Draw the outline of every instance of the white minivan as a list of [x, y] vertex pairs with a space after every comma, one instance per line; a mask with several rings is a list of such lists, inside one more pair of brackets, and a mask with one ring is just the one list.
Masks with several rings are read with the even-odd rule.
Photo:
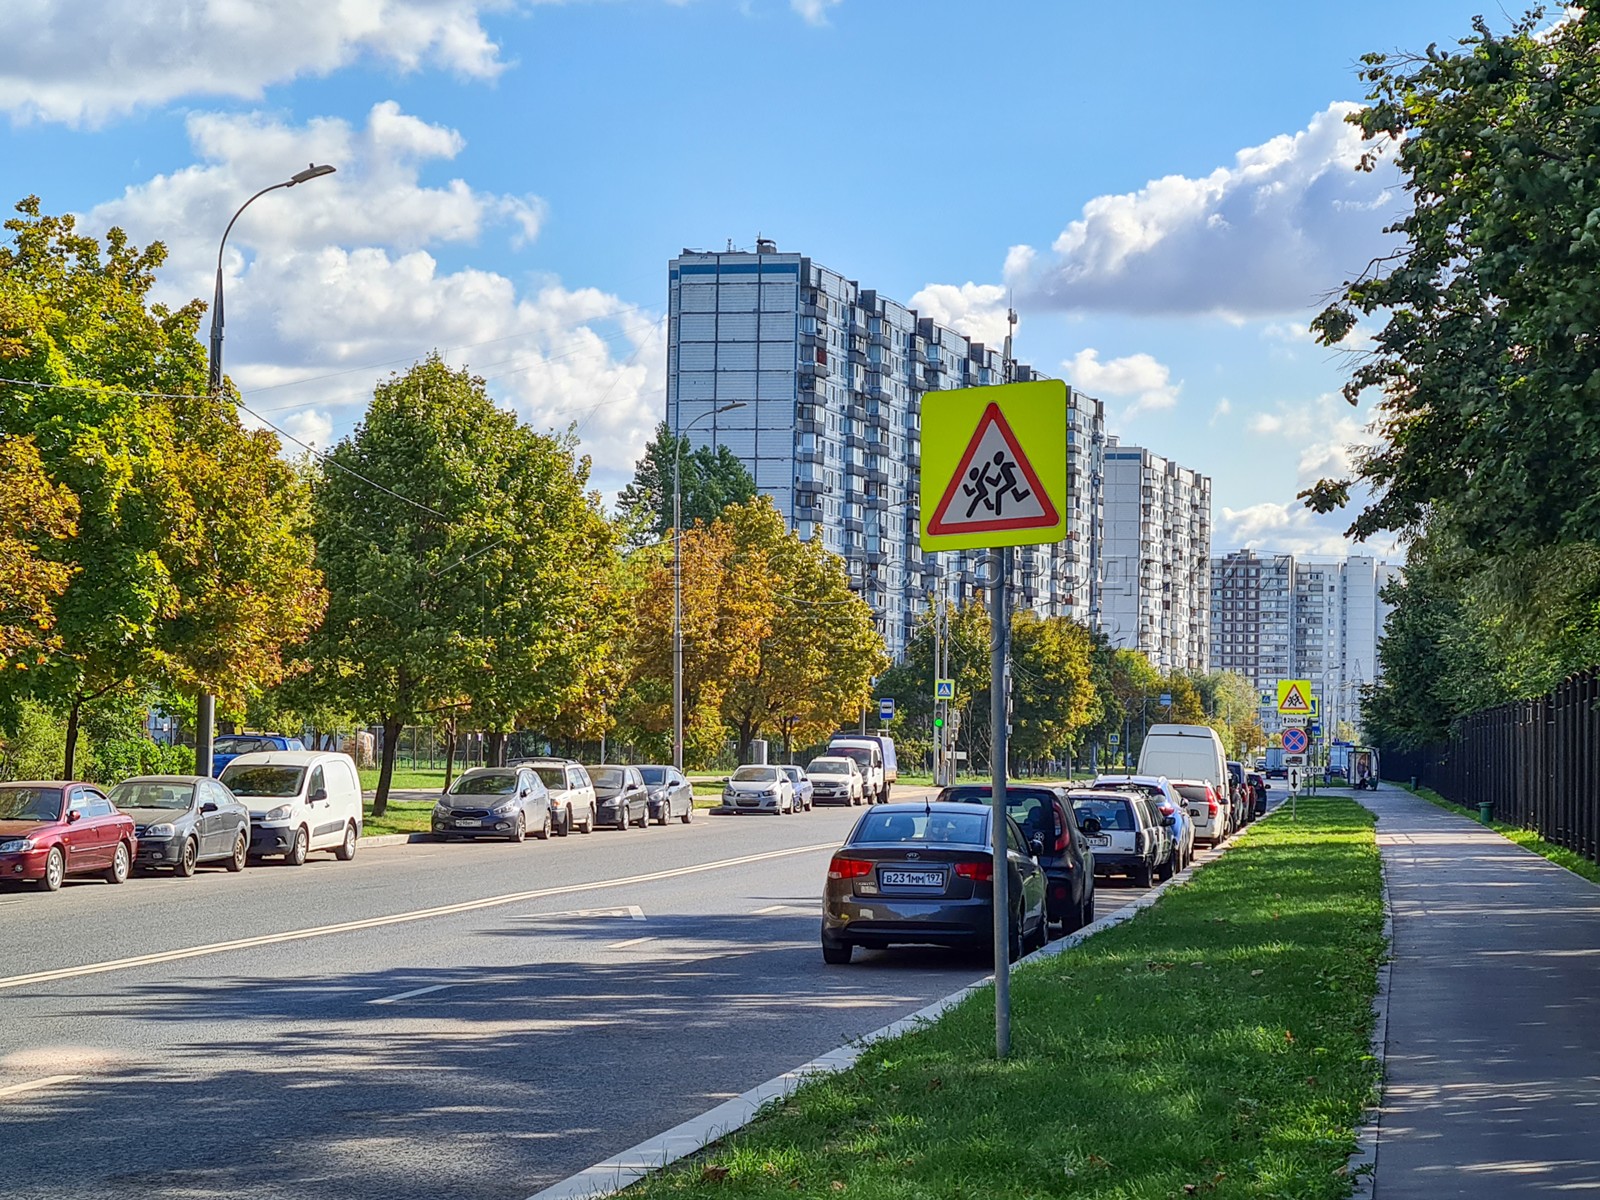
[[[1164, 724], [1151, 725], [1141, 748], [1137, 773], [1142, 775], [1165, 776], [1168, 780], [1201, 781], [1209, 784], [1226, 809], [1231, 785], [1225, 752], [1219, 734], [1208, 725]], [[1204, 831], [1206, 812], [1191, 799], [1187, 809], [1196, 820], [1196, 835], [1214, 845], [1229, 832], [1224, 819], [1221, 827]]]
[[302, 865], [310, 851], [331, 850], [344, 862], [354, 857], [363, 819], [362, 790], [353, 760], [344, 753], [313, 751], [266, 751], [245, 753], [230, 761], [220, 778], [251, 811], [251, 856], [281, 855], [288, 865]]

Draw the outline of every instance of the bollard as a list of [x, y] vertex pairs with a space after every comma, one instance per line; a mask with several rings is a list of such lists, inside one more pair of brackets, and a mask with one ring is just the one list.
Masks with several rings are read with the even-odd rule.
[[1492, 821], [1493, 817], [1493, 801], [1485, 801], [1477, 803], [1479, 821], [1486, 825]]
[[1416, 776], [1410, 777], [1410, 782], [1409, 786], [1411, 791], [1416, 792], [1418, 785], [1418, 780]]

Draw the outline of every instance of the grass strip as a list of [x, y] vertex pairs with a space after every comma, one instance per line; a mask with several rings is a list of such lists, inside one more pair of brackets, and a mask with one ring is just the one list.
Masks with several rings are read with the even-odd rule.
[[431, 830], [431, 814], [435, 801], [390, 801], [383, 817], [374, 817], [372, 813], [372, 800], [364, 801], [364, 816], [362, 830], [363, 836], [376, 836], [402, 833], [427, 832]]
[[[1600, 865], [1567, 848], [1546, 841], [1537, 832], [1490, 820], [1486, 826], [1515, 843], [1595, 883], [1600, 883]], [[1432, 789], [1420, 786], [1413, 790], [1415, 794], [1443, 809], [1476, 821], [1476, 811], [1454, 803]]]
[[1028, 965], [1013, 977], [1013, 1055], [1002, 1064], [993, 1059], [993, 992], [985, 989], [923, 1029], [871, 1046], [851, 1070], [809, 1082], [746, 1128], [627, 1191], [628, 1198], [846, 1196], [885, 1200], [1063, 1197], [1151, 1200], [1185, 1196], [1331, 1198], [1350, 1194], [1345, 1165], [1377, 1076], [1370, 1044], [1377, 967], [1383, 954], [1380, 863], [1369, 812], [1350, 800], [1301, 799], [1295, 820], [1282, 811], [1241, 834], [1228, 854], [1141, 914], [1055, 957]]

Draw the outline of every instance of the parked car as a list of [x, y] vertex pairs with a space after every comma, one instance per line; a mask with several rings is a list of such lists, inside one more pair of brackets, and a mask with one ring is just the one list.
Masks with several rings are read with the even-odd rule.
[[1220, 803], [1230, 811], [1229, 828], [1237, 828], [1230, 774], [1220, 736], [1210, 726], [1162, 723], [1151, 726], [1142, 746], [1136, 773], [1145, 776], [1162, 776], [1171, 781], [1200, 779], [1211, 785]]
[[[1092, 820], [1081, 830], [1061, 789], [1047, 786], [1008, 782], [1005, 796], [1008, 814], [1017, 824], [1031, 848], [1036, 842], [1042, 847], [1036, 857], [1047, 878], [1047, 913], [1049, 920], [1071, 933], [1093, 921], [1095, 909], [1094, 854], [1087, 837], [1098, 832], [1098, 824]], [[936, 798], [941, 802], [992, 804], [993, 785], [963, 784], [944, 788]]]
[[276, 750], [302, 750], [306, 748], [302, 739], [284, 734], [266, 733], [223, 735], [214, 739], [212, 770], [214, 776], [218, 776], [229, 763], [242, 754]]
[[564, 837], [575, 828], [586, 834], [592, 833], [598, 822], [598, 803], [593, 783], [584, 767], [574, 760], [551, 757], [533, 757], [515, 760], [512, 765], [526, 767], [534, 772], [547, 789], [555, 830]]
[[110, 883], [120, 884], [127, 879], [137, 847], [133, 818], [116, 810], [109, 799], [96, 785], [75, 781], [22, 781], [0, 784], [0, 881], [34, 881], [47, 891], [58, 891], [67, 875], [99, 874]]
[[1182, 871], [1192, 864], [1195, 846], [1195, 823], [1189, 813], [1185, 800], [1165, 777], [1108, 774], [1095, 777], [1089, 788], [1133, 791], [1146, 796], [1159, 810], [1160, 816], [1174, 816], [1173, 834], [1175, 850], [1174, 870]]
[[623, 830], [636, 823], [642, 828], [648, 828], [649, 812], [648, 791], [639, 769], [633, 766], [613, 765], [597, 765], [586, 768], [594, 784], [601, 823]]
[[281, 855], [287, 865], [302, 865], [311, 851], [330, 849], [342, 862], [354, 858], [363, 818], [362, 792], [353, 760], [346, 754], [335, 752], [271, 750], [246, 753], [236, 758], [222, 771], [221, 780], [251, 811], [251, 856]]
[[692, 822], [694, 802], [692, 785], [680, 771], [669, 765], [645, 765], [638, 768], [648, 790], [649, 816], [663, 826], [676, 816], [684, 825]]
[[540, 840], [548, 840], [556, 826], [548, 789], [538, 774], [527, 766], [513, 767], [480, 767], [466, 770], [443, 792], [433, 811], [431, 826], [434, 838], [441, 841], [482, 837], [501, 838], [520, 844], [530, 832]]
[[714, 811], [741, 813], [767, 812], [777, 815], [792, 814], [795, 810], [795, 794], [791, 781], [777, 766], [753, 764], [739, 767], [725, 782], [721, 805]]
[[1182, 778], [1169, 781], [1184, 800], [1188, 813], [1194, 822], [1196, 840], [1211, 846], [1218, 845], [1231, 831], [1229, 809], [1208, 780]]
[[[977, 949], [992, 945], [995, 859], [990, 844], [990, 807], [964, 803], [901, 803], [875, 806], [863, 813], [830, 862], [824, 887], [821, 950], [826, 964], [848, 964], [856, 946], [881, 948], [894, 944], [930, 944]], [[1048, 941], [1047, 885], [1044, 871], [1016, 823], [1007, 816], [1008, 954], [1012, 961]]]
[[796, 765], [780, 765], [779, 769], [789, 778], [794, 794], [795, 812], [812, 811], [815, 803], [815, 785], [805, 770]]
[[241, 871], [246, 866], [250, 842], [250, 815], [247, 806], [219, 781], [204, 776], [152, 775], [132, 777], [112, 787], [109, 798], [114, 806], [134, 819], [137, 844], [134, 865], [141, 868], [170, 867], [176, 876], [191, 877], [199, 864], [223, 862], [230, 871]]
[[854, 806], [864, 802], [865, 782], [854, 759], [845, 756], [825, 755], [813, 759], [805, 770], [813, 784], [813, 803], [838, 803]]
[[1229, 773], [1229, 784], [1228, 793], [1232, 807], [1232, 816], [1235, 828], [1241, 828], [1252, 820], [1254, 810], [1253, 795], [1246, 778], [1246, 770], [1243, 763], [1229, 760], [1226, 765]]
[[829, 755], [844, 754], [855, 759], [864, 777], [866, 798], [874, 803], [886, 803], [890, 800], [892, 786], [897, 780], [897, 762], [895, 744], [888, 735], [842, 732], [831, 738], [828, 748]]
[[1150, 887], [1155, 878], [1166, 879], [1174, 874], [1173, 817], [1161, 817], [1142, 794], [1110, 790], [1081, 789], [1069, 792], [1068, 797], [1080, 826], [1093, 819], [1100, 828], [1087, 838], [1095, 850], [1095, 869], [1098, 874], [1121, 874], [1130, 877], [1137, 886]]
[[1253, 794], [1253, 817], [1264, 816], [1267, 810], [1266, 793], [1270, 787], [1262, 773], [1258, 771], [1247, 772], [1246, 778]]

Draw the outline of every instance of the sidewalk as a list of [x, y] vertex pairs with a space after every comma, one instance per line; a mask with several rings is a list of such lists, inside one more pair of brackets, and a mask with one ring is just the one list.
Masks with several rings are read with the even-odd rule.
[[1379, 817], [1377, 830], [1392, 906], [1394, 944], [1388, 1009], [1386, 1083], [1378, 1141], [1374, 1195], [1380, 1200], [1502, 1200], [1509, 1197], [1600, 1196], [1600, 888], [1515, 845], [1464, 816], [1456, 816], [1397, 788], [1384, 786], [1375, 794], [1357, 794]]

